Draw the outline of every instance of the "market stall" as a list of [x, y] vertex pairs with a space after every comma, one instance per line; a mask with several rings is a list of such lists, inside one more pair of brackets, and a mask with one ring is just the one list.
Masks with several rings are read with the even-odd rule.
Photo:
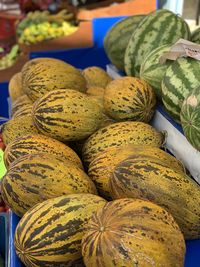
[[[198, 116], [200, 82], [198, 73], [199, 61], [192, 52], [198, 52], [199, 32], [198, 28], [191, 36], [189, 27], [182, 18], [167, 10], [158, 10], [146, 15], [136, 15], [129, 17], [100, 18], [92, 20], [93, 47], [53, 51], [32, 52], [21, 73], [23, 82], [13, 77], [9, 84], [5, 83], [0, 85], [3, 108], [0, 113], [3, 122], [10, 118], [2, 128], [2, 140], [6, 148], [4, 154], [4, 164], [8, 167], [1, 186], [3, 200], [9, 208], [9, 241], [6, 259], [9, 267], [40, 266], [131, 266], [141, 266], [151, 265], [195, 267], [199, 265], [200, 230], [200, 186]], [[163, 32], [167, 24], [168, 32]]]

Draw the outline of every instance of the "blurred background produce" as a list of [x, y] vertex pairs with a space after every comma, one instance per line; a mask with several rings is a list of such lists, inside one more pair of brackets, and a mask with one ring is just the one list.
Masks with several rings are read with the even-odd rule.
[[16, 44], [11, 47], [12, 48], [1, 46], [0, 47], [0, 70], [5, 69], [12, 66], [16, 61], [17, 60], [19, 55], [20, 55], [20, 50], [18, 45]]
[[49, 11], [45, 11], [41, 12], [42, 11], [29, 12], [25, 18], [17, 25], [17, 36], [20, 43], [29, 44], [33, 44], [47, 40], [53, 39], [59, 37], [69, 35], [74, 32], [78, 29], [74, 14], [67, 10], [63, 10], [55, 15], [51, 15]]

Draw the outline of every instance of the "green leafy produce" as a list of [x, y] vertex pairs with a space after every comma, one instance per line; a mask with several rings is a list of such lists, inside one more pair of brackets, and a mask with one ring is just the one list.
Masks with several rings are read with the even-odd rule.
[[0, 59], [0, 70], [5, 69], [12, 66], [14, 64], [18, 57], [20, 53], [19, 47], [16, 43], [16, 45], [14, 45], [11, 49], [9, 53], [8, 53]]

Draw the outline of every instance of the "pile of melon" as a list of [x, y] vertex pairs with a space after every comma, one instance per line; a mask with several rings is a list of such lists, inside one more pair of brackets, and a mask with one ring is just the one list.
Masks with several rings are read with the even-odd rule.
[[45, 266], [75, 267], [82, 266], [94, 267], [151, 266], [181, 267], [184, 263], [185, 249], [185, 239], [193, 239], [200, 238], [200, 187], [186, 173], [183, 165], [174, 157], [164, 151], [165, 135], [155, 129], [149, 124], [155, 110], [156, 98], [154, 91], [148, 83], [138, 78], [125, 77], [114, 80], [101, 68], [92, 66], [80, 71], [62, 60], [47, 58], [38, 58], [30, 61], [24, 65], [21, 71], [12, 78], [9, 84], [9, 91], [12, 102], [12, 118], [1, 127], [2, 135], [6, 148], [4, 152], [4, 161], [8, 171], [2, 179], [1, 192], [4, 201], [21, 219], [16, 228], [14, 241], [17, 255], [26, 267]]
[[104, 41], [104, 48], [109, 59], [118, 69], [123, 71], [129, 76], [138, 77], [144, 80], [152, 86], [159, 100], [166, 110], [174, 120], [182, 125], [185, 136], [193, 147], [200, 151], [200, 121], [199, 117], [200, 111], [200, 61], [186, 55], [182, 56], [185, 47], [179, 47], [179, 52], [170, 55], [171, 48], [174, 44], [181, 39], [185, 39], [186, 42], [190, 41], [189, 51], [195, 51], [200, 48], [191, 47], [191, 44], [194, 45], [200, 44], [200, 27], [191, 33], [187, 22], [181, 17], [168, 10], [160, 9], [145, 15], [137, 15], [128, 17], [119, 21], [113, 25], [106, 35]]

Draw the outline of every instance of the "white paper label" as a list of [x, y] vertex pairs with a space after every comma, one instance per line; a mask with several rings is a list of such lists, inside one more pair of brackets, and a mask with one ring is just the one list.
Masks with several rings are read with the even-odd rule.
[[167, 59], [171, 60], [175, 60], [180, 57], [189, 57], [193, 58], [197, 60], [200, 60], [200, 45], [197, 44], [184, 39], [179, 39], [170, 49], [168, 52], [163, 53], [163, 54], [160, 58], [160, 63], [163, 64]]

